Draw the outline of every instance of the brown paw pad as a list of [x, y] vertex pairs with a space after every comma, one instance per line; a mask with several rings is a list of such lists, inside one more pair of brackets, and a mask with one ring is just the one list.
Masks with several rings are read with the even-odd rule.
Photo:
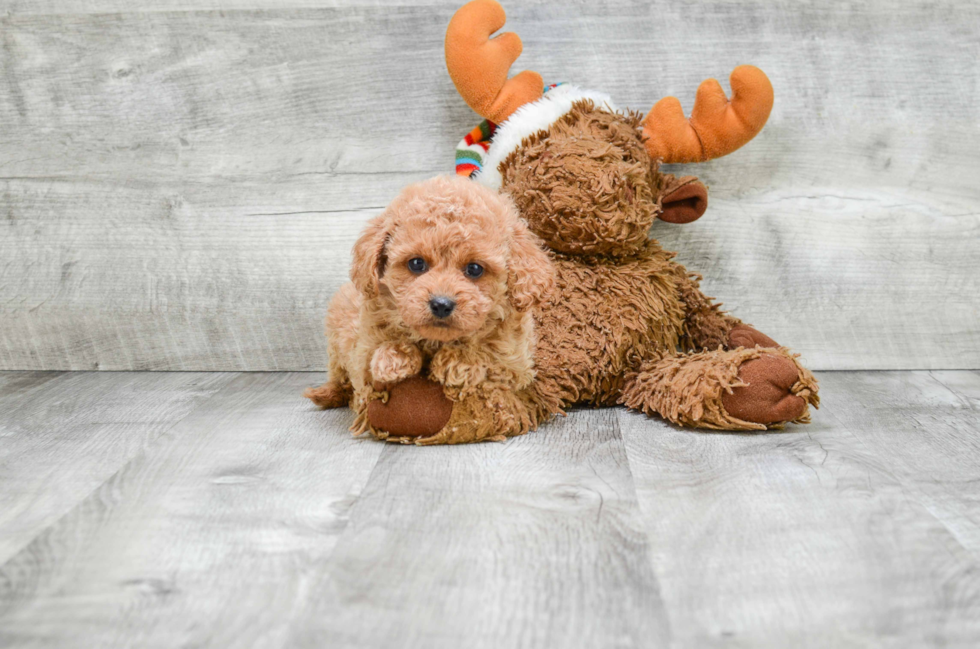
[[734, 388], [732, 392], [723, 394], [722, 401], [725, 410], [731, 415], [745, 421], [764, 424], [792, 421], [801, 416], [806, 407], [806, 400], [791, 393], [791, 388], [800, 379], [796, 365], [788, 358], [765, 353], [758, 358], [746, 361], [739, 367], [739, 380], [747, 385]]
[[[412, 377], [387, 387], [388, 397], [387, 402], [377, 398], [369, 402], [367, 409], [367, 419], [373, 428], [385, 432], [394, 437], [426, 437], [434, 435], [440, 431], [449, 420], [453, 410], [453, 402], [445, 396], [442, 385], [421, 377]], [[376, 391], [386, 386], [375, 386]]]
[[780, 345], [770, 337], [747, 325], [739, 324], [732, 328], [729, 334], [729, 348], [733, 349], [738, 347], [753, 348], [757, 346], [776, 348]]

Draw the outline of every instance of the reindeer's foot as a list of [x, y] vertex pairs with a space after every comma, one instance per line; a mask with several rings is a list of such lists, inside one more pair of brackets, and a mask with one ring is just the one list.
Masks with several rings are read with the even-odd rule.
[[418, 376], [414, 376], [393, 384], [375, 383], [373, 392], [368, 398], [366, 410], [366, 421], [375, 435], [381, 438], [410, 439], [429, 437], [441, 431], [450, 419], [454, 409], [454, 403], [445, 395], [443, 385]]
[[729, 331], [728, 338], [728, 349], [734, 349], [739, 347], [752, 348], [757, 347], [770, 348], [777, 348], [781, 345], [768, 336], [748, 325], [742, 324], [738, 324]]
[[454, 444], [484, 441], [502, 441], [506, 438], [526, 433], [557, 412], [557, 407], [531, 390], [515, 391], [503, 386], [490, 383], [468, 390], [448, 388], [428, 379], [413, 377], [392, 385], [376, 385], [374, 392], [369, 398], [362, 429], [386, 441], [420, 445]]
[[504, 441], [506, 438], [524, 434], [535, 428], [537, 423], [525, 399], [519, 394], [502, 386], [493, 386], [488, 384], [475, 389], [467, 390], [465, 394], [460, 391], [451, 417], [444, 427], [436, 435], [408, 440], [418, 445], [455, 444], [485, 441]]
[[818, 407], [817, 385], [811, 373], [798, 363], [795, 356], [784, 348], [767, 349], [743, 347], [735, 350], [716, 350], [669, 357], [643, 366], [639, 372], [628, 377], [620, 401], [627, 406], [651, 414], [656, 413], [668, 420], [681, 425], [726, 430], [761, 430], [789, 422], [808, 423], [810, 406]]
[[793, 355], [772, 350], [777, 353], [761, 353], [758, 357], [741, 362], [738, 371], [739, 384], [722, 394], [722, 404], [727, 413], [739, 419], [767, 426], [787, 422], [805, 423], [809, 421], [808, 405], [819, 406], [816, 382], [811, 373], [801, 366]]
[[811, 373], [801, 366], [793, 355], [786, 352], [771, 338], [748, 325], [738, 324], [729, 333], [729, 347], [733, 349], [744, 348], [770, 349], [758, 357], [743, 361], [739, 366], [738, 381], [743, 384], [733, 387], [723, 395], [722, 402], [726, 412], [739, 419], [767, 425], [790, 421], [797, 422], [808, 420], [808, 406], [819, 404], [816, 383]]
[[304, 391], [303, 396], [311, 400], [316, 405], [323, 409], [342, 407], [348, 405], [352, 396], [352, 388], [348, 385], [343, 385], [334, 381], [328, 381], [321, 386], [313, 388], [308, 388]]

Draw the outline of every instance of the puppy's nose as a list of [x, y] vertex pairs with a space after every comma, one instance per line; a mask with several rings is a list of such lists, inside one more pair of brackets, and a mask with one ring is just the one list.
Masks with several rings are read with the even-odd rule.
[[434, 316], [441, 319], [449, 316], [453, 311], [457, 303], [453, 299], [443, 296], [434, 296], [430, 298], [429, 303], [430, 310]]

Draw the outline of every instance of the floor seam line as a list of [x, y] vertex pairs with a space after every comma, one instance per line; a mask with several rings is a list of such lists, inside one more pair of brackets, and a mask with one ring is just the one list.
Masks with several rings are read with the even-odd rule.
[[[948, 534], [963, 551], [966, 555], [972, 559], [975, 566], [980, 567], [980, 557], [972, 550], [963, 544], [956, 533], [947, 525], [945, 521], [934, 513], [929, 505], [923, 501], [918, 488], [897, 476], [889, 467], [882, 466], [881, 471], [894, 480], [900, 487], [905, 495], [913, 500], [929, 514]], [[860, 435], [856, 435], [849, 425], [831, 412], [827, 412], [846, 432], [857, 440], [862, 447], [873, 456], [878, 457], [874, 449], [868, 446]]]
[[37, 534], [21, 546], [0, 564], [0, 570], [4, 569], [9, 563], [18, 557], [37, 540], [59, 525], [62, 521], [118, 475], [136, 459], [146, 454], [146, 447], [160, 439], [218, 395], [226, 390], [236, 377], [230, 377], [225, 384], [180, 418], [148, 440], [140, 450], [124, 460], [119, 466], [100, 483], [80, 498], [68, 509], [49, 524], [40, 529]]

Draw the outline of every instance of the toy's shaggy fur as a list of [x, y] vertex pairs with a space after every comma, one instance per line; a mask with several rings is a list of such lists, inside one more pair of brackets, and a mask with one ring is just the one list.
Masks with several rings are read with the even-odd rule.
[[[732, 430], [756, 430], [809, 421], [809, 407], [819, 405], [816, 381], [789, 350], [724, 311], [700, 290], [700, 276], [690, 273], [647, 234], [656, 219], [680, 223], [698, 218], [706, 207], [706, 189], [693, 178], [663, 174], [643, 143], [638, 114], [612, 112], [583, 99], [552, 126], [529, 137], [499, 165], [502, 194], [512, 199], [529, 226], [519, 220], [512, 204], [470, 181], [441, 179], [411, 188], [370, 226], [355, 248], [354, 287], [345, 287], [332, 304], [328, 322], [331, 362], [330, 381], [307, 395], [324, 407], [350, 403], [358, 413], [355, 431], [370, 430], [380, 438], [420, 444], [470, 442], [522, 434], [570, 405], [624, 405], [684, 426]], [[429, 294], [436, 290], [456, 293], [467, 303], [452, 333], [430, 328], [424, 306]], [[474, 287], [458, 271], [471, 257], [485, 260], [495, 280]], [[422, 412], [445, 412], [445, 423], [420, 436], [407, 433]], [[422, 254], [432, 257], [434, 274], [413, 279], [404, 266], [408, 258]], [[444, 390], [421, 390], [413, 376], [426, 371]], [[550, 248], [550, 267], [533, 234]], [[382, 418], [403, 433], [375, 425]]]
[[512, 150], [521, 145], [523, 141], [544, 129], [567, 113], [574, 103], [583, 99], [588, 99], [612, 112], [615, 108], [612, 98], [605, 93], [582, 88], [566, 83], [553, 88], [535, 102], [521, 106], [503, 122], [499, 124], [493, 136], [493, 145], [487, 153], [483, 161], [483, 168], [477, 179], [481, 184], [499, 190], [502, 180], [498, 167]]
[[[539, 413], [556, 407], [537, 405], [541, 398], [527, 392], [533, 380], [534, 321], [530, 311], [554, 286], [554, 271], [536, 236], [531, 233], [508, 198], [464, 178], [441, 177], [407, 187], [382, 214], [371, 221], [353, 249], [352, 283], [343, 286], [330, 303], [326, 324], [329, 356], [328, 380], [324, 385], [307, 391], [306, 396], [322, 407], [351, 406], [357, 415], [352, 430], [394, 439], [389, 433], [371, 427], [367, 409], [372, 400], [387, 399], [388, 386], [422, 374], [444, 386], [446, 395], [455, 403], [449, 421], [434, 437], [409, 441], [433, 443], [493, 438], [525, 432], [536, 424]], [[454, 299], [456, 307], [450, 316], [442, 320], [432, 315], [429, 302], [434, 295]], [[486, 269], [478, 279], [468, 278], [463, 271], [471, 261]], [[408, 260], [421, 257], [429, 268], [421, 274], [410, 271]]]
[[[689, 194], [676, 191], [695, 182], [693, 178], [678, 179], [660, 172], [658, 162], [651, 159], [642, 141], [639, 115], [608, 112], [585, 99], [549, 128], [530, 137], [501, 163], [502, 191], [512, 197], [532, 229], [552, 250], [559, 287], [536, 312], [538, 339], [534, 390], [545, 403], [608, 405], [620, 403], [683, 425], [734, 430], [757, 430], [789, 421], [807, 422], [809, 405], [818, 405], [816, 381], [788, 350], [718, 308], [699, 288], [700, 278], [672, 260], [674, 256], [647, 235], [655, 219], [673, 220], [670, 211], [691, 209]], [[670, 201], [673, 196], [687, 196], [677, 204]], [[744, 381], [747, 370], [755, 380]]]

